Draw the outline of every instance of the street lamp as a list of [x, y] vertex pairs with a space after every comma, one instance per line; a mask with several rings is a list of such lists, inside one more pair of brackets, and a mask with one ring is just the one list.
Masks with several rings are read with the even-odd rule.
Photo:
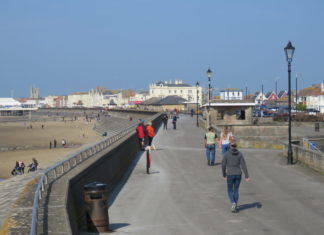
[[296, 101], [295, 112], [297, 112], [298, 104], [298, 80], [297, 79], [298, 77], [296, 72]]
[[196, 84], [197, 92], [197, 98], [196, 96], [197, 100], [196, 115], [196, 126], [199, 127], [198, 117], [199, 107], [199, 84], [198, 80]]
[[208, 111], [207, 120], [208, 120], [207, 124], [207, 128], [211, 127], [210, 126], [210, 113], [211, 97], [211, 78], [213, 73], [211, 69], [209, 68], [206, 73], [207, 73], [208, 81]]
[[287, 45], [284, 49], [286, 56], [286, 57], [288, 64], [288, 109], [289, 113], [288, 122], [289, 122], [288, 127], [288, 132], [289, 136], [288, 143], [288, 154], [287, 152], [288, 157], [287, 158], [288, 164], [293, 164], [293, 156], [291, 144], [291, 64], [293, 57], [295, 49], [292, 45], [290, 41], [289, 41]]

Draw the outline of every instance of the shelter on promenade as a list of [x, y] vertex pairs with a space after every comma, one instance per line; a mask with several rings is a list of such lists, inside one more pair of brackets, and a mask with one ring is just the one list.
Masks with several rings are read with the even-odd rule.
[[209, 107], [209, 103], [203, 105], [204, 109], [204, 114], [203, 112], [204, 117], [207, 117], [207, 113], [208, 107], [210, 110], [210, 116], [212, 124], [221, 125], [248, 125], [252, 124], [252, 110], [256, 103], [249, 102], [245, 102], [241, 100], [219, 100], [216, 102], [211, 102]]

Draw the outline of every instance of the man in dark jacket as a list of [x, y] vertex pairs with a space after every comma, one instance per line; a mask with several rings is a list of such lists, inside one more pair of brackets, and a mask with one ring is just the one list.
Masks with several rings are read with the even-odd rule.
[[227, 181], [228, 190], [228, 194], [231, 204], [231, 210], [233, 213], [237, 212], [237, 206], [239, 195], [239, 188], [241, 180], [242, 171], [243, 171], [245, 176], [245, 180], [248, 182], [250, 180], [246, 164], [243, 156], [241, 152], [237, 150], [237, 146], [236, 143], [231, 143], [230, 148], [224, 155], [222, 162], [222, 170], [223, 176]]

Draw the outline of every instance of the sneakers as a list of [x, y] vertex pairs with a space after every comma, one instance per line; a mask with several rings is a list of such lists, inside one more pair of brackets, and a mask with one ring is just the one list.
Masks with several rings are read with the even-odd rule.
[[231, 211], [232, 213], [236, 213], [237, 211], [237, 204], [236, 203], [232, 203], [231, 206]]

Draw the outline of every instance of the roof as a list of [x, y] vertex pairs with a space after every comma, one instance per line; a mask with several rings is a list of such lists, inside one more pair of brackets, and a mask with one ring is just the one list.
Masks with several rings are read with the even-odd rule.
[[162, 99], [162, 98], [157, 97], [153, 97], [149, 99], [148, 99], [141, 104], [145, 105], [149, 105], [153, 104], [158, 101]]
[[309, 87], [304, 89], [298, 92], [298, 96], [304, 97], [309, 96], [319, 96], [324, 95], [324, 92], [320, 90], [322, 89], [318, 87]]
[[283, 91], [285, 90], [281, 91], [280, 91], [278, 95], [279, 98], [282, 98], [283, 95], [287, 95], [288, 94], [287, 91]]
[[230, 91], [234, 92], [232, 91], [244, 91], [242, 89], [234, 88], [223, 88], [225, 89], [221, 89], [220, 92], [225, 92]]
[[184, 83], [177, 84], [173, 83], [167, 83], [165, 82], [159, 81], [155, 83], [156, 86], [160, 86], [163, 85], [161, 86], [172, 87], [192, 87], [191, 85]]
[[[255, 106], [255, 103], [253, 102], [245, 102], [241, 100], [227, 100], [225, 101], [226, 100], [222, 101], [213, 102], [209, 105], [212, 107], [226, 107], [230, 106], [232, 107], [239, 106], [243, 106], [248, 107]], [[208, 104], [204, 104], [203, 106], [208, 106]]]
[[155, 105], [177, 105], [182, 104], [187, 101], [187, 100], [181, 97], [177, 96], [168, 96], [164, 98], [154, 104]]
[[85, 95], [89, 93], [87, 92], [77, 92], [70, 94], [71, 95]]
[[185, 103], [187, 100], [181, 97], [177, 96], [168, 96], [164, 98], [153, 97], [143, 102], [142, 104], [147, 105], [177, 105]]
[[12, 98], [0, 98], [0, 105], [3, 106], [21, 106], [21, 103], [16, 100]]

